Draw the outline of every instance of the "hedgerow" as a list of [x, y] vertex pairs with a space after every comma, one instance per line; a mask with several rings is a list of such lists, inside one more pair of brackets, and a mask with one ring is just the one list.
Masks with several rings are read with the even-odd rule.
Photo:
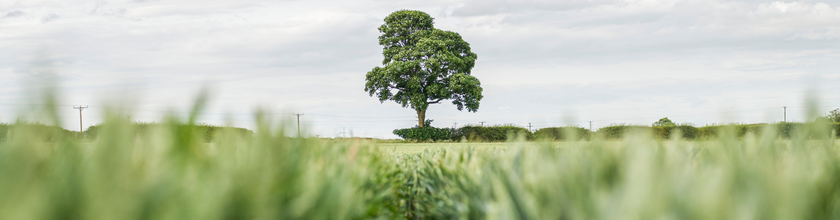
[[[245, 128], [231, 127], [226, 127], [207, 124], [199, 124], [197, 125], [189, 125], [199, 134], [199, 138], [205, 142], [209, 142], [223, 131], [227, 131], [244, 135], [254, 136], [254, 132]], [[136, 135], [147, 135], [149, 131], [159, 128], [167, 126], [166, 124], [158, 123], [149, 123], [139, 122], [131, 124]], [[103, 125], [93, 125], [84, 131], [84, 136], [89, 139], [95, 139], [101, 131]]]
[[510, 124], [503, 125], [483, 126], [470, 125], [459, 128], [454, 131], [452, 138], [454, 140], [478, 141], [499, 142], [509, 140], [517, 136], [524, 136], [524, 138], [528, 140], [533, 139], [532, 134], [527, 129]]
[[453, 132], [451, 128], [436, 128], [431, 126], [431, 122], [434, 120], [426, 120], [424, 123], [424, 127], [418, 127], [416, 126], [411, 128], [395, 129], [392, 133], [402, 138], [407, 140], [420, 141], [437, 141], [450, 140]]
[[578, 127], [573, 127], [551, 127], [543, 128], [539, 129], [533, 133], [534, 139], [539, 140], [588, 140], [590, 137], [592, 132], [586, 128]]

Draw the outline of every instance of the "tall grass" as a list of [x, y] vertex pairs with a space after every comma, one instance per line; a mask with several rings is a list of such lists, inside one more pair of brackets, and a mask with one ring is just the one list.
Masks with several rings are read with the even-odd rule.
[[9, 125], [7, 138], [0, 142], [0, 219], [840, 219], [840, 151], [834, 137], [824, 124], [801, 125], [789, 139], [781, 139], [774, 126], [741, 138], [734, 129], [720, 129], [716, 139], [704, 141], [685, 141], [678, 132], [668, 140], [657, 139], [650, 133], [633, 133], [620, 140], [606, 140], [597, 136], [588, 141], [546, 142], [511, 142], [490, 146], [468, 143], [425, 144], [421, 152], [398, 151], [395, 146], [356, 141], [326, 141], [321, 139], [289, 137], [283, 127], [258, 114], [256, 133], [252, 135], [229, 129], [221, 129], [208, 141], [203, 130], [197, 128], [195, 117], [203, 106], [199, 101], [188, 120], [169, 116], [161, 125], [146, 127], [142, 133], [118, 111], [109, 111], [94, 140], [74, 138], [58, 133], [51, 139], [42, 138], [43, 131], [29, 126]]

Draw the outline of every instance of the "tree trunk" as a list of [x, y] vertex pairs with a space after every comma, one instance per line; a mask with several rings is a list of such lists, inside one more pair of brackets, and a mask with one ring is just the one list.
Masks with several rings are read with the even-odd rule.
[[422, 128], [423, 126], [424, 128], [425, 116], [426, 110], [424, 109], [420, 110], [416, 110], [416, 111], [418, 115], [418, 126]]

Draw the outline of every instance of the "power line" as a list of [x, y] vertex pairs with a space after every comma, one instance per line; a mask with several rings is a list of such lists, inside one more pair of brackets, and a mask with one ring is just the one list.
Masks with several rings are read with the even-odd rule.
[[414, 118], [417, 116], [389, 116], [385, 117], [377, 116], [357, 116], [337, 115], [317, 114], [309, 114], [311, 115], [320, 116], [331, 117], [335, 117], [354, 118]]
[[371, 120], [331, 120], [321, 121], [317, 120], [309, 121], [310, 122], [407, 122], [409, 121], [416, 122], [416, 120]]
[[297, 133], [299, 137], [301, 136], [300, 131], [300, 116], [304, 114], [302, 113], [294, 113], [296, 114], [292, 114], [295, 115], [297, 118]]
[[84, 132], [83, 128], [82, 117], [82, 110], [86, 108], [89, 108], [89, 106], [83, 106], [79, 105], [81, 106], [75, 106], [72, 108], [80, 110], [79, 111], [80, 127], [80, 132]]
[[0, 103], [0, 105], [8, 105], [27, 106], [73, 106], [73, 105], [55, 104], [51, 104], [33, 103]]
[[784, 109], [783, 123], [784, 122], [786, 122], [786, 110], [787, 106], [786, 106], [782, 108]]

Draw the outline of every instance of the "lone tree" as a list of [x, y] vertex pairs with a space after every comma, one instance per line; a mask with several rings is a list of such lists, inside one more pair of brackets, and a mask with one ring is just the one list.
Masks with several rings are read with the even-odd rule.
[[371, 96], [376, 95], [381, 103], [390, 100], [415, 110], [418, 116], [418, 127], [424, 127], [425, 115], [426, 110], [430, 104], [438, 104], [445, 100], [451, 100], [460, 112], [465, 108], [469, 111], [476, 112], [479, 106], [479, 101], [483, 98], [479, 80], [471, 75], [471, 70], [474, 66], [477, 55], [471, 52], [469, 44], [463, 40], [459, 34], [454, 32], [435, 29], [433, 25], [433, 18], [426, 13], [419, 11], [401, 10], [392, 13], [384, 19], [385, 23], [378, 28], [382, 34], [379, 38], [379, 44], [383, 46], [383, 66], [374, 68], [366, 74], [366, 81], [365, 90]]

